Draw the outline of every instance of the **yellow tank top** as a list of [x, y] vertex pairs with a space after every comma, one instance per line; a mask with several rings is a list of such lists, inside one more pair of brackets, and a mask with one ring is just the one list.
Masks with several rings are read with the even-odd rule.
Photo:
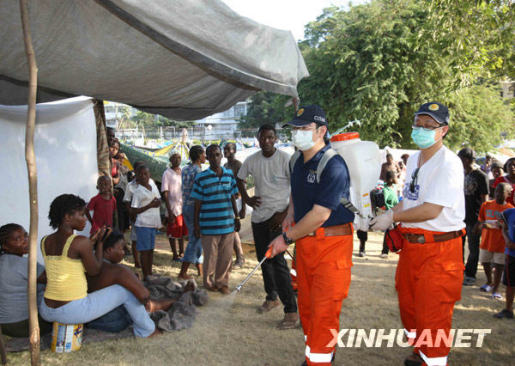
[[71, 235], [67, 240], [60, 256], [46, 255], [44, 242], [45, 243], [46, 236], [42, 239], [41, 246], [42, 253], [45, 263], [47, 280], [47, 284], [44, 297], [49, 299], [61, 301], [70, 301], [80, 299], [87, 296], [87, 282], [85, 274], [85, 269], [81, 259], [72, 259], [68, 257], [68, 251], [71, 244], [76, 235]]

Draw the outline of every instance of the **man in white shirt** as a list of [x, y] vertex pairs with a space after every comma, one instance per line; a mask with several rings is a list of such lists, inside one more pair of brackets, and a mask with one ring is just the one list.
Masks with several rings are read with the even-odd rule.
[[396, 275], [396, 284], [401, 318], [408, 339], [414, 347], [414, 353], [405, 360], [405, 365], [413, 366], [422, 365], [446, 365], [450, 347], [446, 346], [446, 342], [427, 342], [448, 337], [452, 324], [452, 315], [455, 302], [460, 299], [463, 278], [462, 245], [461, 238], [464, 234], [465, 205], [463, 191], [464, 176], [461, 162], [457, 155], [443, 145], [443, 139], [449, 129], [449, 113], [447, 107], [437, 102], [431, 102], [422, 105], [415, 114], [412, 135], [412, 139], [421, 150], [409, 157], [403, 195], [403, 201], [391, 210], [371, 221], [371, 229], [386, 231], [395, 221], [400, 223], [397, 229], [402, 238], [396, 245], [400, 245], [401, 249]]
[[[289, 165], [290, 155], [273, 147], [277, 139], [275, 128], [271, 125], [265, 124], [259, 128], [257, 136], [261, 150], [248, 157], [244, 162], [238, 173], [238, 186], [242, 199], [242, 209], [239, 216], [245, 216], [244, 208], [246, 203], [254, 209], [251, 216], [252, 228], [256, 250], [257, 258], [260, 262], [265, 254], [271, 241], [283, 232], [281, 225], [288, 209], [290, 194], [290, 176]], [[280, 305], [278, 296], [284, 306], [285, 317], [278, 325], [278, 329], [288, 329], [296, 327], [298, 321], [297, 306], [288, 266], [282, 253], [273, 258], [265, 260], [261, 267], [266, 294], [266, 299], [258, 310], [260, 312], [267, 312]], [[245, 181], [249, 175], [253, 175], [255, 186], [255, 196], [249, 198], [245, 186]]]

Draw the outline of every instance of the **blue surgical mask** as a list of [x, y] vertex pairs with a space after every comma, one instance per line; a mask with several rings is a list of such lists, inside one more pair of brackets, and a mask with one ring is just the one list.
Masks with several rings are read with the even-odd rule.
[[304, 151], [308, 150], [314, 146], [313, 135], [313, 130], [293, 130], [292, 133], [292, 141], [293, 143], [299, 150]]
[[419, 148], [424, 149], [428, 148], [436, 143], [435, 136], [436, 130], [429, 130], [422, 127], [413, 127], [412, 134], [411, 132], [411, 137], [414, 142]]

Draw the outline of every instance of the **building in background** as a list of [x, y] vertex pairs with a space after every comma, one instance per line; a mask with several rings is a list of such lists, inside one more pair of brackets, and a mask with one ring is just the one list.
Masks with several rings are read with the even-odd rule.
[[239, 137], [239, 124], [241, 117], [246, 116], [249, 101], [243, 101], [236, 104], [226, 111], [209, 116], [194, 122], [195, 126], [199, 127], [206, 132], [203, 138], [208, 140], [212, 140], [221, 138], [230, 139]]

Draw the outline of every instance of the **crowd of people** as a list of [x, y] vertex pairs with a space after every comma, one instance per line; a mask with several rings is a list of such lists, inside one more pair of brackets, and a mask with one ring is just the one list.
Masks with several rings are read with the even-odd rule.
[[[172, 300], [152, 301], [143, 282], [152, 275], [156, 235], [160, 229], [166, 232], [174, 260], [181, 262], [179, 280], [190, 280], [189, 267], [194, 264], [206, 290], [228, 294], [231, 268], [246, 263], [238, 231], [248, 206], [252, 207], [251, 224], [258, 262], [267, 257], [261, 268], [266, 297], [256, 311], [265, 313], [283, 304], [284, 317], [277, 329], [290, 329], [302, 324], [306, 346], [305, 365], [330, 365], [334, 359], [334, 347], [328, 346], [333, 336], [328, 329], [339, 329], [339, 314], [350, 285], [353, 247], [353, 212], [341, 204], [341, 199], [349, 199], [351, 177], [342, 156], [332, 155], [325, 113], [318, 105], [302, 106], [289, 123], [297, 152], [292, 157], [275, 147], [277, 136], [274, 126], [264, 123], [257, 132], [260, 150], [241, 162], [235, 158], [236, 144], [192, 146], [189, 152], [190, 162], [181, 169], [181, 155], [171, 152], [170, 166], [163, 174], [159, 189], [144, 162], [134, 162], [132, 174], [123, 163], [125, 158], [112, 130], [107, 130], [111, 167], [110, 176], [100, 176], [97, 181], [98, 194], [87, 201], [73, 194], [61, 194], [50, 205], [48, 217], [55, 232], [42, 238], [41, 245], [45, 266], [38, 265], [38, 298], [41, 332], [49, 332], [53, 321], [69, 324], [86, 323], [95, 328], [118, 332], [132, 323], [135, 336], [146, 337], [159, 333], [148, 312], [170, 308]], [[478, 167], [473, 149], [465, 148], [454, 154], [442, 142], [449, 131], [449, 111], [443, 104], [432, 102], [422, 105], [415, 115], [412, 137], [421, 150], [409, 156], [405, 153], [397, 163], [389, 152], [380, 174], [383, 205], [371, 223], [371, 229], [386, 231], [381, 257], [387, 258], [389, 251], [401, 248], [396, 278], [400, 313], [407, 337], [414, 342], [421, 329], [450, 331], [454, 303], [460, 299], [462, 285], [475, 285], [478, 263], [482, 264], [487, 281], [478, 290], [490, 293], [493, 299], [502, 299], [499, 287], [502, 280], [506, 288], [506, 308], [494, 315], [498, 318], [513, 318], [513, 298], [515, 286], [514, 202], [515, 176], [515, 158], [510, 158], [503, 164], [486, 155], [485, 163]], [[0, 227], [0, 321], [4, 334], [27, 337], [28, 327], [26, 255], [28, 251], [27, 233], [19, 224], [8, 224]], [[406, 359], [406, 365], [446, 365], [449, 348], [423, 345]], [[135, 267], [141, 268], [141, 279], [131, 270], [119, 264], [126, 253], [125, 232], [129, 230]], [[288, 246], [296, 241], [295, 267], [291, 272], [284, 256]], [[366, 231], [357, 231], [360, 258], [365, 256]], [[75, 234], [84, 229], [88, 220], [91, 225], [90, 237]], [[247, 183], [249, 177], [253, 178], [254, 194], [249, 194]], [[325, 168], [319, 173], [317, 169], [322, 160]], [[465, 242], [468, 246], [468, 258], [464, 258]], [[228, 163], [220, 165], [224, 154]], [[201, 170], [207, 159], [209, 168]]]

